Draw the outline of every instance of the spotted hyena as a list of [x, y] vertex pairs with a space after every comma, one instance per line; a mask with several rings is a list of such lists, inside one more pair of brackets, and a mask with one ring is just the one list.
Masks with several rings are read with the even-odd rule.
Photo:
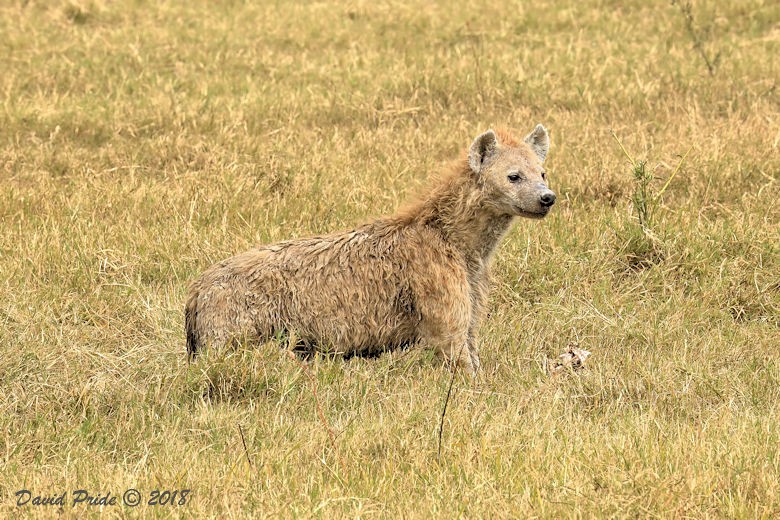
[[432, 183], [425, 196], [392, 216], [384, 217], [347, 231], [260, 246], [211, 266], [190, 286], [185, 312], [187, 347], [191, 359], [206, 345], [218, 346], [235, 341], [266, 341], [281, 333], [295, 337], [300, 347], [314, 351], [327, 351], [347, 355], [366, 355], [418, 343], [429, 347], [452, 364], [474, 374], [479, 368], [477, 333], [488, 295], [488, 270], [497, 245], [517, 216], [538, 219], [546, 217], [557, 197], [547, 186], [543, 164], [549, 148], [548, 132], [539, 124], [521, 141], [506, 132], [486, 131], [476, 137], [464, 157]]

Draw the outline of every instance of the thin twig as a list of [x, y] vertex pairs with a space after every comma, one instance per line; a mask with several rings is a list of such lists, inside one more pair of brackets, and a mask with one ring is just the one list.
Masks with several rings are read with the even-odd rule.
[[440, 418], [438, 437], [437, 458], [437, 462], [440, 461], [442, 442], [444, 421], [448, 405], [451, 395], [455, 377], [458, 367], [457, 360], [461, 358], [464, 350], [468, 348], [467, 343], [464, 343], [461, 347], [456, 358], [449, 361], [452, 363], [452, 368], [446, 396], [444, 402]]
[[672, 0], [672, 5], [677, 5], [684, 16], [686, 28], [692, 40], [694, 47], [698, 52], [704, 61], [710, 75], [710, 76], [714, 76], [716, 66], [720, 56], [720, 53], [716, 54], [712, 60], [705, 50], [703, 44], [699, 35], [694, 28], [694, 22], [692, 10], [692, 5], [690, 1], [682, 2], [678, 0]]
[[242, 429], [241, 425], [239, 422], [238, 427], [239, 431], [246, 457], [251, 468], [255, 467], [254, 466], [252, 460], [249, 454]]
[[317, 386], [316, 381], [306, 365], [292, 351], [288, 350], [287, 354], [299, 364], [309, 380], [311, 385], [313, 395], [315, 400], [315, 404], [319, 418], [328, 434], [331, 442], [331, 445], [335, 453], [341, 467], [342, 471], [346, 472], [346, 468], [342, 458], [336, 445], [335, 435], [328, 422], [323, 412], [317, 392]]
[[438, 436], [437, 461], [440, 461], [442, 442], [443, 431], [444, 421], [454, 382], [455, 376], [457, 369], [457, 365], [454, 365], [452, 371], [451, 369], [451, 374], [447, 392], [444, 402], [443, 408], [440, 417], [440, 422]]

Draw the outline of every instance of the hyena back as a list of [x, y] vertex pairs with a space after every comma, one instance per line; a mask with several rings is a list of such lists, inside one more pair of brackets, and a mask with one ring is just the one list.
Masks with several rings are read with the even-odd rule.
[[430, 187], [426, 196], [394, 216], [382, 218], [349, 231], [261, 246], [211, 266], [191, 285], [185, 309], [187, 348], [191, 359], [206, 345], [220, 346], [237, 340], [266, 341], [281, 333], [293, 336], [306, 348], [348, 355], [374, 353], [421, 342], [452, 363], [473, 374], [479, 367], [476, 335], [487, 297], [489, 265], [498, 243], [516, 217], [543, 218], [554, 203], [555, 195], [547, 186], [542, 165], [550, 145], [546, 129], [539, 125], [521, 142], [509, 135], [490, 130], [476, 137], [466, 156]]

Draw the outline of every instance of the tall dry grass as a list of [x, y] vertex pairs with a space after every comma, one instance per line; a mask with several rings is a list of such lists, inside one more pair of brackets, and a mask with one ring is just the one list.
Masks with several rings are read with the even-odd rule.
[[[83, 488], [95, 493], [193, 489], [185, 506], [104, 507], [110, 516], [267, 517], [774, 517], [780, 508], [778, 442], [780, 291], [780, 95], [780, 5], [767, 0], [693, 1], [690, 23], [677, 5], [659, 1], [568, 0], [510, 4], [354, 2], [6, 2], [0, 8], [0, 373], [0, 514], [52, 517], [58, 508], [16, 506], [14, 492], [24, 488], [46, 495]], [[541, 121], [551, 130], [553, 144], [546, 169], [561, 202], [544, 222], [518, 222], [497, 255], [489, 317], [482, 330], [483, 376], [475, 383], [456, 378], [444, 425], [441, 459], [437, 459], [438, 420], [450, 375], [424, 351], [412, 350], [368, 360], [316, 359], [306, 370], [274, 346], [210, 354], [193, 366], [185, 364], [182, 308], [187, 281], [213, 262], [259, 243], [344, 228], [392, 210], [423, 186], [427, 175], [461, 151], [477, 133], [496, 123], [528, 130]], [[543, 367], [573, 341], [593, 353], [586, 371], [550, 379]], [[653, 216], [641, 225], [637, 219], [638, 181], [612, 133], [650, 178], [643, 190]], [[96, 508], [65, 506], [63, 514], [80, 516]], [[658, 195], [688, 149], [690, 153], [666, 189]], [[700, 54], [718, 58], [711, 75]]]

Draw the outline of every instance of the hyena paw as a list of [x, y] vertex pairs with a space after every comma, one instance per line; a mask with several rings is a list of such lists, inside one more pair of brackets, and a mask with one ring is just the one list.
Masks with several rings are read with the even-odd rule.
[[478, 358], [475, 363], [471, 356], [464, 356], [457, 360], [455, 370], [461, 370], [469, 376], [475, 378], [479, 369], [479, 363]]

